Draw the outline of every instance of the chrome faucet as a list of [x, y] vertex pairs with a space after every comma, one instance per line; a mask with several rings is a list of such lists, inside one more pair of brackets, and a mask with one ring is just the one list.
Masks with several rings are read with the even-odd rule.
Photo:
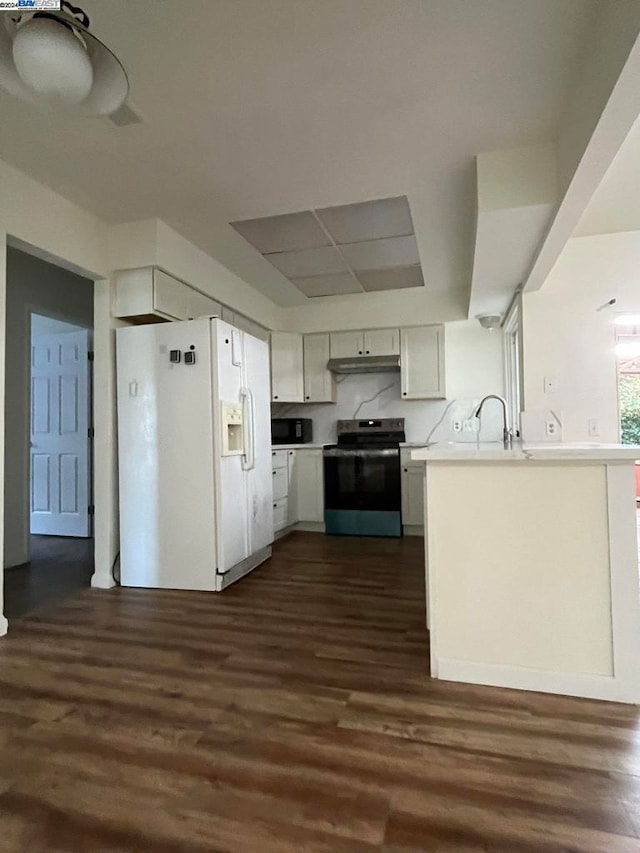
[[508, 427], [507, 406], [507, 401], [500, 395], [491, 394], [484, 397], [481, 401], [475, 413], [475, 417], [479, 419], [484, 405], [488, 400], [493, 399], [497, 400], [501, 403], [503, 411], [503, 443], [504, 449], [510, 449], [512, 446], [513, 437], [512, 430]]

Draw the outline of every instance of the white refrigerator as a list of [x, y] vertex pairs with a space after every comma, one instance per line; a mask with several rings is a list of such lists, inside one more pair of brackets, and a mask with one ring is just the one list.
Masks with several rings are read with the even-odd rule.
[[270, 557], [273, 532], [269, 357], [268, 344], [218, 319], [203, 318], [198, 320], [126, 327], [117, 330], [117, 373], [120, 530], [120, 583], [133, 587], [221, 591]]

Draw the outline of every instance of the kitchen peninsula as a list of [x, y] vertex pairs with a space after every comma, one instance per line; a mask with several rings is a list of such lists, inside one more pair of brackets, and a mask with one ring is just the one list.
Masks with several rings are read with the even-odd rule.
[[564, 444], [531, 446], [518, 444], [507, 451], [499, 444], [439, 445], [412, 451], [412, 460], [425, 463], [425, 539], [428, 625], [431, 637], [431, 673], [434, 678], [635, 703], [640, 702], [640, 613], [634, 467], [640, 448], [617, 445]]

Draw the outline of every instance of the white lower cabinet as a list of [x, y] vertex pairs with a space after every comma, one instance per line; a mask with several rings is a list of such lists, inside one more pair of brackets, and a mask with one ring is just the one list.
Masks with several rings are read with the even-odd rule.
[[299, 450], [296, 454], [294, 479], [296, 483], [297, 522], [313, 522], [320, 523], [324, 521], [324, 491], [323, 468], [323, 454], [322, 449], [312, 449], [308, 450]]
[[278, 533], [284, 529], [299, 522], [309, 522], [322, 523], [324, 518], [323, 463], [322, 450], [316, 448], [307, 450], [303, 448], [296, 450], [272, 450], [272, 460], [274, 527], [274, 533]]
[[410, 451], [402, 451], [401, 459], [401, 484], [402, 506], [402, 526], [424, 526], [424, 465], [414, 463], [410, 457]]
[[277, 533], [288, 526], [288, 499], [286, 497], [274, 502], [273, 506], [274, 508], [274, 532]]

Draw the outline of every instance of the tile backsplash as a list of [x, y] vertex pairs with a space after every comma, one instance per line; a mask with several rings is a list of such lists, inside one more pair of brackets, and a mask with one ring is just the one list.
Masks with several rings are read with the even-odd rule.
[[[406, 437], [408, 442], [424, 442], [433, 433], [430, 440], [439, 441], [475, 442], [478, 434], [467, 432], [454, 433], [453, 421], [471, 419], [481, 397], [452, 400], [407, 401], [402, 399], [399, 373], [345, 375], [338, 380], [338, 399], [336, 404], [272, 404], [272, 416], [277, 417], [305, 417], [313, 419], [314, 433], [313, 440], [317, 443], [331, 443], [336, 441], [336, 423], [338, 419], [404, 417]], [[499, 405], [495, 403], [488, 406], [482, 418], [481, 440], [487, 441], [500, 440], [502, 433], [502, 418]]]

